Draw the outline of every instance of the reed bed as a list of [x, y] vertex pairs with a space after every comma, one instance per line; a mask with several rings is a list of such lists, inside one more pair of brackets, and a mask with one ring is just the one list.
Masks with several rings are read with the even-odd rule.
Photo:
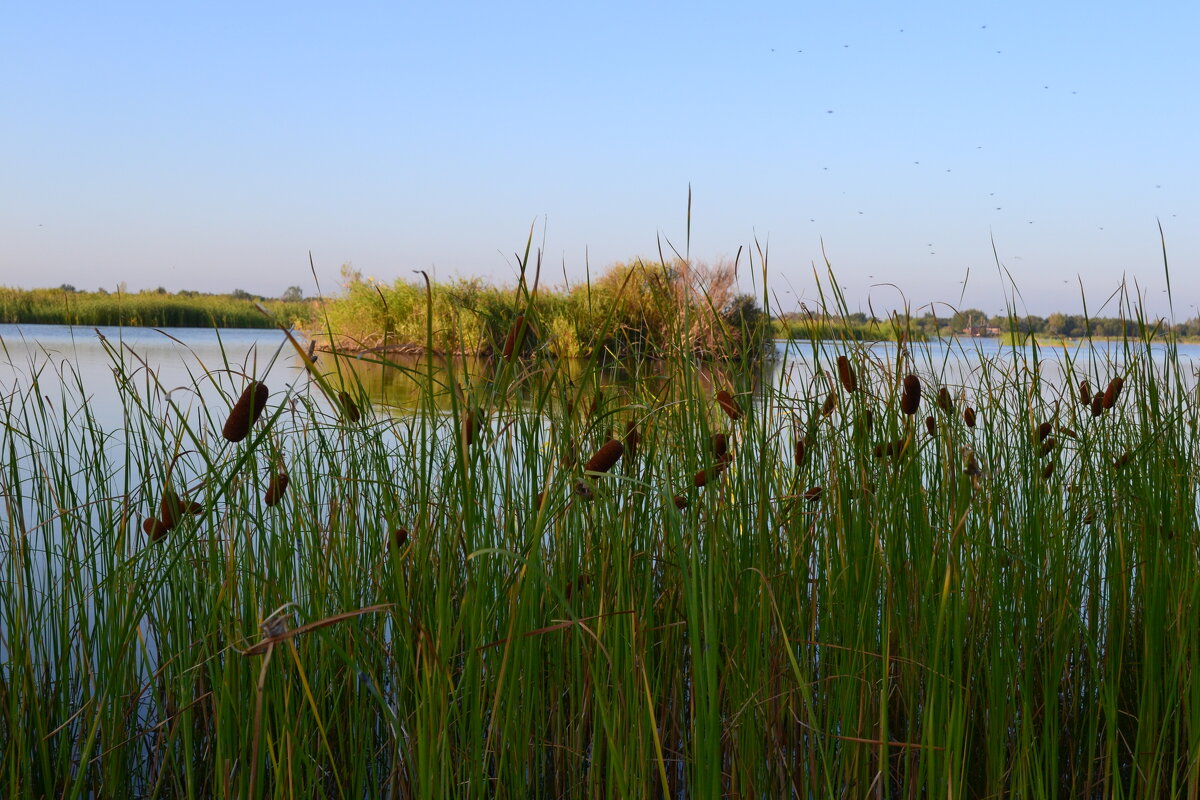
[[[337, 364], [287, 389], [284, 364], [196, 372], [221, 398], [188, 408], [121, 349], [110, 353], [126, 409], [121, 430], [102, 430], [68, 364], [31, 363], [0, 397], [0, 525], [0, 795], [12, 797], [927, 797], [1195, 797], [1200, 790], [1200, 575], [1197, 568], [1197, 393], [1188, 365], [1133, 338], [1114, 358], [1060, 355], [1054, 383], [1038, 349], [979, 359], [966, 385], [954, 385], [926, 346], [815, 342], [772, 383], [762, 362], [699, 364], [682, 336], [674, 359], [621, 365], [630, 378], [588, 407], [610, 365], [594, 357], [581, 372], [514, 343], [483, 380], [454, 367], [409, 373], [422, 388], [414, 407], [385, 414]], [[60, 396], [45, 392], [51, 370], [59, 369]], [[1096, 408], [1085, 384], [1106, 387]]]

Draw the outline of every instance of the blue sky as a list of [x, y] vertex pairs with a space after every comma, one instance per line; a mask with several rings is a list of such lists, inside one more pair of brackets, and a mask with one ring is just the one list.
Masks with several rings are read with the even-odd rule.
[[971, 275], [962, 303], [997, 312], [1005, 303], [992, 243], [1032, 313], [1078, 309], [1080, 275], [1092, 310], [1126, 278], [1140, 282], [1158, 313], [1166, 313], [1158, 220], [1166, 232], [1177, 318], [1193, 316], [1200, 301], [1200, 172], [1195, 143], [1200, 124], [1194, 37], [1200, 14], [1193, 3], [603, 3], [439, 4], [161, 3], [78, 4], [13, 2], [0, 29], [0, 284], [157, 287], [278, 294], [294, 283], [314, 292], [309, 251], [325, 291], [335, 290], [342, 262], [384, 281], [427, 268], [441, 278], [481, 275], [504, 284], [514, 277], [514, 256], [534, 224], [551, 280], [578, 280], [616, 260], [657, 254], [659, 236], [685, 247], [688, 184], [693, 191], [691, 255], [712, 262], [756, 241], [769, 248], [770, 285], [784, 311], [814, 296], [813, 268], [827, 254], [853, 308], [892, 308], [906, 298], [915, 310], [932, 301], [958, 304], [964, 274]]

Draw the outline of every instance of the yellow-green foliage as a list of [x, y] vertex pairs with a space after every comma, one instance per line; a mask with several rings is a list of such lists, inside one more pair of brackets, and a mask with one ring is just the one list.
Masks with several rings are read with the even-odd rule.
[[[345, 350], [390, 347], [423, 349], [430, 344], [437, 352], [489, 354], [500, 351], [514, 318], [523, 313], [529, 323], [523, 343], [526, 350], [541, 348], [561, 357], [586, 357], [597, 351], [618, 355], [633, 353], [664, 356], [682, 349], [702, 355], [727, 356], [756, 349], [763, 342], [762, 316], [752, 298], [736, 295], [732, 266], [701, 267], [678, 261], [665, 265], [636, 261], [615, 264], [595, 280], [564, 288], [498, 288], [475, 279], [431, 284], [428, 293], [424, 284], [401, 280], [387, 285], [344, 268], [344, 292], [326, 305], [326, 323], [337, 345]], [[432, 332], [427, 316], [432, 305]]]

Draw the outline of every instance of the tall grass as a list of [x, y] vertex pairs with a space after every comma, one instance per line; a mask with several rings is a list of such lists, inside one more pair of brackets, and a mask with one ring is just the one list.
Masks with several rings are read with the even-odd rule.
[[[287, 390], [284, 364], [197, 366], [196, 387], [216, 385], [221, 397], [190, 409], [116, 347], [109, 352], [126, 407], [122, 430], [102, 430], [68, 364], [31, 363], [19, 385], [0, 396], [4, 536], [0, 545], [0, 793], [5, 796], [674, 797], [1194, 797], [1200, 788], [1200, 703], [1196, 497], [1197, 401], [1193, 378], [1176, 351], [1152, 352], [1145, 338], [1047, 363], [1038, 348], [982, 358], [965, 385], [952, 385], [935, 349], [912, 341], [885, 349], [817, 342], [774, 383], [765, 364], [697, 361], [690, 336], [698, 303], [675, 322], [671, 359], [623, 363], [630, 380], [614, 389], [598, 353], [577, 373], [538, 347], [471, 374], [455, 359], [409, 371], [422, 390], [403, 413], [382, 413], [335, 361], [317, 380]], [[230, 443], [218, 433], [250, 378], [272, 388], [266, 409], [245, 440]], [[141, 519], [159, 513], [165, 485], [204, 507], [153, 542], [140, 531]], [[1119, 375], [1125, 383], [1113, 406], [1096, 415], [1078, 397], [1080, 381], [1102, 388]], [[908, 375], [923, 385], [918, 410], [901, 413]], [[536, 318], [538, 298], [521, 294], [507, 315]], [[600, 305], [595, 333], [611, 336], [614, 313]], [[290, 479], [270, 505], [263, 495], [281, 471]], [[53, 368], [62, 394], [47, 396]]]
[[[61, 289], [19, 289], [0, 286], [0, 323], [77, 325], [86, 327], [115, 326], [262, 328], [265, 321], [249, 297], [188, 293], [169, 294], [164, 291], [128, 293], [66, 291]], [[265, 301], [279, 317], [292, 325], [309, 325], [315, 316], [312, 302]]]

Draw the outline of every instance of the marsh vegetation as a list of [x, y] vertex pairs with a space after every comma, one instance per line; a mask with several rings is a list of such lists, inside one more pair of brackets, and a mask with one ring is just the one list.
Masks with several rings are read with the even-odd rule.
[[[581, 363], [560, 358], [524, 324], [544, 316], [529, 286], [507, 310], [495, 357], [467, 369], [459, 358], [400, 365], [381, 353], [363, 356], [414, 385], [401, 410], [373, 401], [344, 362], [291, 344], [274, 358], [195, 362], [191, 386], [163, 386], [133, 349], [105, 340], [122, 410], [118, 426], [96, 420], [69, 361], [20, 362], [0, 397], [0, 522], [0, 792], [8, 796], [679, 797], [1190, 797], [1200, 789], [1200, 642], [1196, 499], [1199, 408], [1192, 366], [1176, 350], [1133, 335], [1116, 347], [1047, 352], [1036, 347], [975, 354], [968, 370], [952, 370], [932, 345], [911, 340], [885, 347], [814, 340], [776, 364], [747, 356], [710, 360], [694, 346], [698, 302], [667, 322], [666, 360], [622, 352], [619, 382], [602, 346]], [[616, 341], [615, 303], [597, 302], [594, 332]], [[718, 340], [757, 335], [711, 319]], [[426, 293], [425, 342], [434, 350], [433, 298]]]

